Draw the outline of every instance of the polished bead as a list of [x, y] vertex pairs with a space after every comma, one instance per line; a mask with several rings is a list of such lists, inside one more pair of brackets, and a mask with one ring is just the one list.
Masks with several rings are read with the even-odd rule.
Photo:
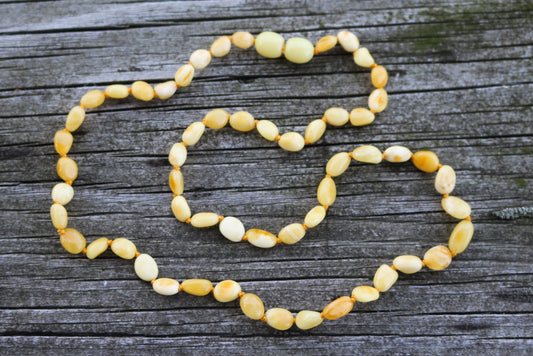
[[69, 253], [76, 254], [80, 253], [84, 249], [86, 245], [86, 241], [83, 235], [76, 230], [71, 228], [66, 228], [60, 235], [60, 241], [62, 245]]
[[98, 107], [103, 104], [105, 100], [105, 96], [103, 91], [98, 90], [93, 90], [83, 95], [80, 101], [80, 104], [86, 108], [90, 108], [89, 109]]
[[326, 212], [325, 208], [321, 205], [317, 205], [308, 212], [305, 217], [304, 222], [307, 227], [312, 228], [318, 225], [325, 218]]
[[293, 244], [299, 241], [303, 238], [305, 234], [305, 230], [302, 224], [298, 223], [294, 223], [288, 225], [281, 229], [278, 235], [282, 242], [286, 244]]
[[349, 165], [351, 161], [350, 155], [346, 152], [341, 152], [334, 155], [328, 162], [326, 166], [326, 173], [333, 177], [338, 176], [345, 172]]
[[214, 297], [217, 301], [222, 302], [229, 302], [234, 300], [238, 298], [241, 289], [240, 285], [236, 282], [232, 280], [225, 280], [220, 282], [214, 287], [213, 292]]
[[346, 51], [351, 53], [355, 51], [359, 48], [359, 41], [357, 37], [352, 32], [348, 31], [344, 31], [338, 32], [337, 37], [340, 44]]
[[253, 116], [249, 113], [245, 111], [240, 111], [231, 115], [229, 121], [231, 127], [238, 131], [246, 132], [254, 129], [255, 125], [255, 121]]
[[181, 143], [175, 143], [172, 147], [169, 153], [169, 161], [172, 166], [181, 166], [185, 163], [187, 156], [187, 150], [184, 144], [180, 142]]
[[51, 195], [53, 201], [58, 203], [64, 205], [68, 204], [72, 199], [74, 195], [74, 189], [69, 185], [65, 183], [58, 183], [53, 187]]
[[427, 173], [435, 172], [438, 168], [439, 164], [439, 160], [436, 154], [430, 151], [419, 151], [412, 155], [412, 161], [416, 168], [424, 172], [429, 172]]
[[51, 219], [53, 224], [56, 229], [65, 229], [67, 225], [68, 221], [68, 215], [66, 210], [63, 205], [56, 203], [51, 205], [50, 211]]
[[108, 246], [108, 240], [105, 236], [101, 238], [97, 239], [87, 246], [87, 250], [86, 254], [87, 258], [92, 259], [94, 259], [107, 250]]
[[370, 109], [377, 113], [382, 111], [387, 107], [388, 101], [388, 96], [387, 92], [383, 89], [375, 89], [370, 95], [368, 99], [368, 105]]
[[136, 247], [133, 242], [125, 238], [118, 238], [113, 240], [111, 246], [111, 250], [118, 256], [124, 259], [130, 259], [134, 258], [137, 251]]
[[388, 75], [387, 71], [383, 66], [379, 65], [373, 68], [371, 72], [371, 79], [374, 86], [379, 89], [380, 88], [384, 88], [387, 83], [388, 79]]
[[181, 87], [185, 87], [189, 85], [191, 82], [194, 76], [194, 67], [191, 65], [187, 64], [182, 66], [177, 70], [175, 77], [175, 81], [177, 85]]
[[69, 131], [65, 130], [60, 130], [58, 131], [57, 131], [54, 137], [54, 146], [57, 153], [61, 155], [65, 155], [69, 152], [73, 142], [73, 137], [71, 133]]
[[257, 247], [264, 248], [270, 248], [276, 245], [277, 241], [276, 236], [268, 231], [257, 229], [249, 229], [246, 233], [247, 240], [253, 245]]
[[295, 323], [298, 328], [302, 330], [307, 330], [315, 327], [321, 324], [323, 320], [321, 313], [314, 311], [306, 310], [302, 310], [297, 314], [295, 319]]
[[424, 262], [427, 267], [433, 270], [442, 270], [449, 266], [452, 260], [452, 255], [449, 249], [445, 246], [440, 245], [432, 248], [427, 251], [424, 256]]
[[280, 330], [287, 330], [293, 325], [294, 319], [293, 315], [289, 310], [281, 308], [271, 308], [265, 313], [266, 319], [267, 324], [273, 328]]
[[232, 36], [232, 41], [236, 47], [243, 49], [247, 49], [251, 47], [254, 43], [255, 39], [253, 35], [251, 33], [247, 32], [234, 32]]
[[189, 280], [184, 280], [181, 284], [183, 291], [189, 294], [197, 296], [204, 296], [210, 293], [213, 288], [211, 281], [204, 279], [187, 279]]
[[334, 320], [344, 316], [348, 314], [352, 309], [354, 304], [350, 297], [344, 296], [339, 298], [338, 298], [330, 303], [323, 309], [322, 316], [326, 319], [330, 320]]
[[191, 217], [191, 211], [188, 204], [186, 200], [183, 196], [180, 195], [173, 198], [171, 205], [172, 210], [177, 220], [184, 222], [189, 218]]
[[115, 99], [121, 99], [126, 98], [129, 94], [129, 89], [126, 85], [118, 84], [112, 84], [114, 85], [109, 85], [105, 90], [105, 94], [109, 97]]
[[287, 60], [294, 63], [301, 64], [309, 62], [313, 58], [314, 54], [314, 47], [312, 43], [307, 39], [298, 37], [294, 37], [287, 40], [284, 51], [284, 55]]
[[192, 216], [191, 219], [191, 225], [198, 228], [208, 227], [216, 225], [219, 221], [219, 215], [215, 213], [209, 212], [200, 212], [202, 213], [197, 213]]
[[294, 152], [300, 151], [305, 145], [305, 141], [301, 134], [294, 132], [289, 132], [282, 135], [279, 140], [278, 143], [280, 147], [287, 151]]
[[450, 194], [453, 190], [455, 186], [456, 181], [456, 177], [454, 169], [448, 165], [443, 165], [438, 171], [435, 180], [435, 187], [437, 191], [441, 194]]
[[362, 67], [371, 67], [375, 62], [373, 58], [366, 47], [361, 47], [357, 49], [353, 55], [354, 62], [358, 65]]
[[182, 194], [184, 190], [184, 186], [183, 175], [180, 170], [176, 170], [174, 169], [170, 172], [169, 177], [169, 185], [171, 189], [174, 194], [180, 195]]
[[462, 253], [468, 246], [472, 238], [474, 231], [474, 227], [472, 221], [463, 220], [455, 226], [450, 236], [448, 245], [451, 251], [456, 254]]
[[254, 320], [258, 320], [262, 318], [264, 314], [264, 305], [260, 298], [256, 295], [252, 293], [245, 293], [240, 299], [240, 305], [241, 309], [246, 316]]
[[177, 85], [175, 81], [168, 81], [163, 83], [157, 84], [154, 88], [155, 93], [156, 93], [158, 98], [162, 100], [165, 100], [173, 96], [177, 90]]
[[332, 178], [326, 176], [320, 183], [317, 192], [317, 197], [320, 204], [328, 206], [332, 205], [334, 203], [336, 196], [336, 186]]
[[376, 164], [380, 163], [382, 160], [382, 154], [380, 150], [374, 146], [370, 145], [366, 145], [355, 148], [352, 152], [353, 159], [360, 162]]
[[441, 201], [441, 204], [446, 213], [455, 218], [460, 219], [465, 219], [466, 217], [470, 216], [471, 212], [471, 208], [470, 208], [469, 204], [460, 198], [453, 196], [444, 197]]
[[179, 287], [180, 285], [178, 281], [174, 279], [168, 278], [160, 278], [155, 280], [152, 286], [155, 292], [161, 295], [163, 295], [168, 296], [177, 294], [179, 291]]
[[219, 227], [221, 234], [229, 240], [235, 242], [241, 241], [245, 233], [245, 229], [244, 226], [240, 220], [234, 217], [229, 216], [225, 218], [220, 222]]
[[377, 300], [379, 297], [379, 292], [376, 288], [369, 286], [358, 286], [353, 289], [351, 295], [358, 302], [371, 302]]
[[187, 145], [191, 146], [195, 144], [199, 141], [203, 134], [205, 130], [205, 125], [201, 122], [195, 122], [190, 125], [187, 128], [183, 133], [182, 136], [182, 141]]
[[149, 101], [153, 99], [154, 97], [154, 90], [151, 85], [146, 82], [142, 81], [135, 81], [132, 85], [131, 87], [132, 95], [136, 98], [143, 101]]
[[391, 146], [385, 150], [383, 156], [384, 159], [390, 162], [396, 163], [408, 161], [411, 157], [412, 155], [411, 151], [407, 148], [403, 146]]
[[319, 53], [327, 51], [333, 48], [337, 44], [338, 40], [336, 36], [329, 35], [329, 36], [322, 37], [322, 38], [318, 40], [315, 47], [316, 51], [316, 53]]
[[363, 108], [355, 108], [350, 112], [349, 117], [351, 124], [355, 126], [362, 126], [367, 125], [373, 122], [375, 118], [375, 116], [372, 112], [367, 109]]
[[349, 119], [349, 115], [348, 111], [342, 108], [337, 107], [334, 107], [327, 109], [324, 114], [324, 118], [325, 118], [327, 123], [334, 126], [341, 126], [347, 123]]
[[136, 259], [134, 264], [134, 268], [135, 272], [139, 278], [145, 281], [151, 281], [157, 278], [158, 274], [158, 267], [155, 261], [150, 255], [146, 254], [140, 254]]
[[62, 157], [58, 160], [56, 169], [58, 176], [66, 182], [72, 182], [77, 178], [78, 174], [78, 168], [76, 164], [73, 160], [68, 157]]
[[276, 125], [272, 122], [268, 120], [260, 120], [257, 124], [257, 129], [261, 136], [267, 140], [272, 141], [274, 141], [278, 136], [279, 135], [279, 131]]
[[208, 51], [204, 49], [199, 49], [194, 51], [191, 55], [189, 59], [190, 64], [195, 68], [193, 69], [199, 69], [197, 70], [203, 69], [209, 65], [211, 61], [211, 53]]
[[212, 56], [217, 57], [222, 57], [226, 55], [230, 52], [231, 46], [231, 42], [228, 36], [222, 36], [213, 42], [210, 48]]
[[326, 129], [326, 124], [323, 120], [319, 119], [312, 121], [307, 127], [305, 131], [305, 142], [309, 143], [314, 143], [320, 139], [323, 135]]
[[85, 116], [85, 110], [80, 106], [74, 106], [70, 111], [67, 117], [66, 121], [65, 126], [68, 131], [73, 132], [77, 130], [80, 127], [84, 120]]
[[411, 255], [404, 255], [396, 257], [393, 261], [393, 265], [397, 270], [406, 274], [412, 274], [417, 272], [421, 270], [423, 266], [422, 260], [419, 257]]
[[222, 109], [215, 109], [210, 111], [204, 116], [203, 121], [207, 127], [211, 128], [212, 129], [219, 129], [223, 128], [227, 124], [230, 117], [229, 113], [226, 111]]
[[374, 286], [379, 292], [384, 292], [390, 289], [396, 281], [398, 277], [398, 273], [389, 266], [383, 263], [376, 272], [373, 280]]
[[268, 31], [267, 32], [263, 32], [258, 35], [255, 41], [255, 49], [261, 56], [269, 58], [276, 58], [281, 57], [284, 43], [284, 38], [277, 33]]

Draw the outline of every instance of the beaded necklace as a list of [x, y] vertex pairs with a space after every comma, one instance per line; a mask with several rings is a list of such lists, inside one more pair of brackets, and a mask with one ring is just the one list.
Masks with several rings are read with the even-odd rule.
[[[326, 172], [317, 189], [318, 205], [312, 208], [301, 223], [293, 223], [286, 226], [276, 235], [261, 229], [246, 229], [238, 218], [210, 212], [192, 214], [187, 200], [183, 197], [184, 187], [182, 169], [187, 157], [187, 147], [196, 144], [202, 136], [206, 127], [217, 130], [229, 125], [237, 131], [248, 132], [256, 129], [264, 139], [276, 142], [282, 149], [293, 152], [300, 151], [304, 146], [317, 142], [325, 132], [327, 125], [342, 126], [349, 122], [356, 127], [373, 123], [375, 114], [385, 110], [388, 100], [387, 92], [383, 89], [389, 79], [386, 69], [376, 63], [366, 48], [360, 47], [358, 38], [350, 31], [341, 31], [335, 36], [322, 37], [315, 46], [307, 39], [295, 37], [285, 41], [281, 35], [273, 32], [264, 32], [255, 37], [249, 32], [237, 32], [230, 36], [224, 36], [214, 41], [209, 50], [199, 49], [191, 54], [189, 62], [177, 70], [174, 80], [153, 86], [143, 81], [136, 81], [130, 87], [116, 84], [108, 86], [104, 91], [94, 90], [87, 93], [80, 99], [80, 105], [71, 109], [66, 120], [65, 128], [56, 132], [53, 144], [60, 157], [57, 163], [57, 173], [64, 182], [56, 184], [52, 190], [51, 219], [60, 236], [61, 245], [72, 254], [85, 254], [90, 260], [95, 258], [110, 248], [119, 257], [130, 260], [135, 258], [134, 269], [139, 278], [152, 284], [154, 291], [162, 295], [173, 295], [181, 291], [198, 296], [212, 294], [217, 301], [230, 302], [239, 299], [242, 312], [251, 319], [261, 320], [277, 330], [287, 330], [294, 324], [301, 329], [309, 329], [320, 325], [324, 319], [334, 320], [348, 314], [356, 302], [365, 303], [378, 299], [380, 294], [390, 289], [398, 279], [398, 271], [407, 274], [415, 273], [426, 267], [432, 270], [444, 270], [456, 255], [464, 251], [470, 243], [474, 230], [470, 215], [470, 206], [460, 198], [450, 195], [455, 186], [456, 177], [453, 168], [441, 164], [436, 154], [430, 151], [419, 151], [413, 154], [407, 147], [391, 146], [382, 152], [375, 146], [365, 145], [348, 152], [337, 153], [327, 163]], [[313, 56], [331, 49], [339, 43], [345, 51], [352, 53], [356, 65], [371, 68], [371, 80], [376, 89], [369, 95], [368, 108], [356, 108], [350, 111], [335, 106], [326, 110], [322, 118], [312, 121], [307, 127], [303, 136], [295, 131], [280, 135], [277, 126], [269, 120], [256, 120], [249, 112], [241, 111], [230, 114], [222, 109], [215, 109], [206, 114], [203, 119], [190, 125], [182, 134], [182, 141], [174, 144], [169, 152], [169, 161], [172, 166], [168, 182], [173, 193], [172, 210], [177, 219], [198, 228], [210, 227], [218, 224], [222, 235], [233, 242], [246, 241], [257, 247], [269, 248], [279, 244], [294, 244], [303, 238], [307, 230], [320, 224], [336, 197], [336, 187], [334, 179], [346, 171], [352, 160], [376, 165], [384, 160], [392, 163], [411, 161], [417, 169], [427, 173], [436, 172], [435, 188], [442, 196], [441, 205], [445, 212], [461, 221], [453, 228], [447, 246], [439, 245], [428, 250], [422, 259], [413, 255], [396, 256], [391, 265], [382, 264], [375, 273], [372, 286], [356, 286], [349, 296], [343, 296], [331, 302], [321, 311], [302, 310], [294, 316], [288, 309], [271, 308], [266, 311], [263, 303], [257, 295], [243, 291], [238, 283], [232, 280], [225, 280], [215, 284], [205, 279], [187, 279], [180, 282], [171, 278], [160, 278], [157, 263], [150, 255], [139, 252], [133, 242], [125, 238], [109, 239], [103, 236], [86, 246], [84, 235], [72, 228], [67, 228], [68, 219], [65, 207], [75, 195], [72, 185], [78, 174], [77, 164], [67, 156], [73, 142], [72, 132], [78, 129], [85, 119], [85, 110], [99, 107], [107, 98], [122, 99], [132, 95], [143, 102], [157, 98], [165, 100], [174, 95], [178, 88], [189, 86], [196, 71], [205, 68], [213, 57], [222, 57], [229, 53], [232, 42], [237, 48], [248, 49], [254, 45], [259, 54], [268, 58], [284, 57], [291, 62], [300, 64], [309, 62]]]

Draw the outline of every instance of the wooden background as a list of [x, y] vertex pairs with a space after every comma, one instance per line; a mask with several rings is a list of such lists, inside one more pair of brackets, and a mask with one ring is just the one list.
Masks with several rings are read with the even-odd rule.
[[[0, 50], [0, 354], [76, 353], [181, 354], [513, 354], [533, 354], [532, 174], [533, 162], [533, 6], [531, 1], [277, 1], [219, 1], [139, 2], [104, 0], [71, 2], [1, 1]], [[276, 232], [287, 223], [298, 222], [316, 202], [315, 193], [329, 156], [364, 143], [384, 148], [399, 143], [414, 150], [431, 149], [456, 169], [458, 182], [454, 193], [471, 203], [476, 230], [472, 245], [443, 272], [424, 271], [412, 276], [402, 275], [396, 285], [376, 302], [356, 305], [350, 315], [308, 331], [276, 331], [265, 324], [245, 318], [236, 302], [220, 304], [211, 297], [159, 296], [135, 276], [131, 262], [118, 259], [109, 252], [93, 261], [64, 252], [49, 217], [50, 190], [59, 180], [54, 170], [57, 157], [52, 144], [54, 132], [62, 127], [67, 113], [87, 90], [141, 79], [155, 84], [169, 79], [195, 48], [207, 48], [217, 37], [245, 29], [255, 34], [269, 29], [286, 37], [303, 36], [313, 41], [343, 29], [353, 30], [379, 63], [389, 70], [390, 105], [371, 126], [329, 128], [322, 140], [298, 153], [287, 153], [253, 133], [243, 134], [227, 129], [207, 132], [200, 143], [191, 150], [184, 171], [187, 197], [194, 211], [213, 211], [242, 218], [247, 228], [256, 227]], [[338, 181], [338, 198], [324, 222], [296, 245], [264, 250], [227, 241], [213, 228], [200, 231], [177, 221], [171, 213], [167, 155], [172, 144], [180, 139], [183, 129], [213, 108], [250, 111], [257, 119], [272, 119], [283, 131], [299, 131], [333, 105], [349, 109], [365, 105], [371, 87], [369, 71], [355, 66], [350, 56], [338, 48], [303, 65], [261, 58], [254, 50], [233, 49], [227, 57], [216, 60], [170, 100], [142, 103], [133, 99], [111, 101], [91, 112], [77, 133], [71, 154], [81, 169], [73, 200], [68, 206], [70, 226], [80, 230], [90, 241], [102, 236], [131, 238], [141, 251], [153, 255], [160, 267], [160, 275], [177, 278], [233, 279], [264, 300], [266, 307], [319, 310], [334, 298], [349, 294], [353, 286], [369, 283], [376, 268], [400, 254], [422, 254], [428, 248], [445, 242], [456, 221], [442, 212], [431, 174], [421, 174], [409, 164], [353, 165]], [[514, 206], [527, 208], [505, 221], [494, 214]]]

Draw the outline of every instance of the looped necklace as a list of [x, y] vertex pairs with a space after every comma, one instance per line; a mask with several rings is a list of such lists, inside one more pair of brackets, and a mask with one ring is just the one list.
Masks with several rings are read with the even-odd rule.
[[[365, 145], [348, 152], [337, 153], [327, 162], [325, 175], [317, 189], [318, 205], [312, 208], [301, 223], [293, 223], [286, 226], [276, 235], [260, 229], [245, 230], [239, 218], [208, 212], [192, 213], [183, 195], [184, 187], [181, 169], [187, 159], [187, 147], [198, 143], [206, 128], [221, 129], [228, 124], [237, 131], [246, 132], [256, 129], [262, 137], [270, 141], [276, 141], [281, 148], [293, 152], [300, 151], [304, 146], [318, 141], [324, 133], [327, 125], [342, 126], [349, 122], [356, 127], [374, 122], [375, 114], [386, 109], [388, 98], [384, 88], [389, 76], [383, 66], [377, 65], [367, 49], [359, 46], [359, 39], [350, 31], [341, 31], [335, 36], [322, 37], [315, 46], [305, 38], [292, 38], [286, 41], [280, 34], [265, 31], [256, 37], [247, 32], [238, 32], [230, 36], [224, 36], [214, 41], [209, 51], [202, 48], [192, 53], [188, 63], [179, 68], [173, 80], [153, 86], [143, 81], [136, 81], [130, 87], [116, 84], [108, 86], [105, 91], [95, 90], [88, 92], [81, 98], [80, 105], [71, 109], [66, 120], [65, 128], [56, 132], [53, 145], [60, 156], [57, 165], [57, 173], [64, 182], [56, 184], [52, 190], [51, 219], [60, 236], [61, 245], [72, 254], [85, 254], [90, 260], [95, 258], [110, 248], [118, 256], [124, 259], [135, 259], [134, 270], [139, 278], [152, 284], [154, 291], [162, 295], [173, 295], [181, 291], [198, 296], [212, 294], [219, 302], [229, 302], [239, 298], [242, 311], [249, 318], [264, 321], [277, 330], [287, 330], [294, 324], [301, 329], [309, 329], [320, 325], [324, 319], [334, 320], [348, 314], [356, 302], [371, 302], [393, 286], [398, 277], [398, 271], [407, 274], [416, 273], [424, 267], [434, 270], [444, 270], [456, 255], [464, 251], [470, 243], [474, 230], [470, 215], [470, 206], [460, 198], [450, 195], [455, 186], [455, 172], [450, 166], [441, 164], [436, 154], [430, 151], [419, 151], [413, 154], [407, 147], [391, 146], [382, 152], [375, 146]], [[306, 230], [320, 224], [336, 197], [336, 186], [333, 179], [346, 171], [352, 160], [376, 165], [384, 160], [393, 163], [411, 161], [417, 169], [427, 173], [436, 172], [435, 185], [437, 192], [443, 195], [441, 202], [444, 211], [453, 217], [461, 220], [450, 234], [448, 246], [439, 245], [427, 250], [422, 259], [413, 255], [396, 256], [391, 265], [382, 264], [375, 273], [372, 285], [356, 286], [349, 296], [343, 296], [331, 302], [321, 311], [302, 310], [294, 316], [288, 309], [271, 308], [266, 311], [263, 303], [257, 295], [243, 291], [238, 283], [232, 280], [225, 280], [215, 284], [206, 279], [187, 279], [180, 282], [171, 278], [160, 278], [157, 263], [150, 255], [139, 252], [133, 242], [125, 238], [109, 239], [103, 236], [86, 246], [85, 237], [75, 229], [67, 227], [68, 219], [65, 207], [75, 195], [72, 185], [78, 174], [77, 164], [67, 156], [73, 142], [72, 132], [78, 129], [85, 119], [85, 110], [99, 107], [107, 98], [122, 99], [132, 95], [139, 100], [148, 101], [155, 98], [168, 99], [181, 87], [189, 86], [196, 71], [206, 67], [213, 57], [222, 57], [229, 53], [232, 44], [244, 50], [254, 45], [259, 54], [268, 58], [284, 57], [294, 63], [307, 63], [316, 55], [336, 47], [337, 43], [353, 55], [354, 62], [360, 66], [372, 68], [371, 77], [375, 90], [369, 95], [368, 108], [356, 108], [350, 111], [336, 107], [327, 109], [322, 118], [310, 122], [303, 136], [295, 131], [280, 135], [276, 124], [267, 120], [256, 120], [250, 113], [242, 111], [231, 114], [222, 109], [211, 110], [201, 121], [193, 123], [183, 132], [182, 141], [173, 145], [169, 154], [169, 161], [173, 168], [169, 177], [169, 184], [174, 196], [170, 207], [178, 220], [199, 228], [218, 225], [223, 236], [234, 242], [246, 240], [256, 247], [268, 248], [280, 243], [293, 245], [305, 236]]]

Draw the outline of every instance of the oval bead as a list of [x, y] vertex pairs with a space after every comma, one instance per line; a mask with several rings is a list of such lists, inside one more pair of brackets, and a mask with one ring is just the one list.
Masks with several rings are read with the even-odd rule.
[[133, 242], [125, 238], [117, 238], [112, 241], [111, 246], [111, 250], [118, 256], [124, 259], [130, 259], [134, 258], [137, 251], [136, 247]]
[[305, 142], [310, 144], [314, 143], [320, 139], [323, 135], [326, 129], [326, 124], [323, 120], [319, 119], [317, 119], [308, 124], [305, 133]]
[[379, 297], [379, 292], [376, 288], [369, 286], [358, 286], [353, 289], [351, 294], [354, 299], [358, 302], [371, 302], [377, 300]]
[[51, 205], [50, 211], [51, 219], [53, 224], [56, 229], [65, 229], [67, 225], [68, 221], [68, 215], [66, 209], [60, 204], [56, 203]]
[[229, 121], [231, 127], [238, 131], [245, 132], [253, 130], [255, 126], [255, 121], [253, 116], [249, 113], [245, 111], [240, 111], [231, 115]]
[[80, 127], [84, 120], [85, 116], [85, 110], [80, 106], [74, 106], [70, 111], [67, 117], [66, 121], [65, 126], [68, 131], [73, 132], [77, 130]]
[[184, 183], [182, 171], [173, 169], [170, 173], [169, 176], [169, 185], [171, 189], [174, 194], [180, 195], [183, 193], [184, 189]]
[[186, 200], [183, 196], [180, 195], [173, 198], [171, 205], [172, 210], [177, 220], [184, 222], [189, 218], [191, 217], [191, 211], [188, 204]]
[[143, 101], [149, 101], [153, 99], [155, 94], [154, 90], [151, 85], [146, 82], [142, 81], [135, 81], [132, 85], [131, 87], [132, 95], [136, 98]]
[[255, 39], [253, 35], [251, 33], [247, 32], [234, 32], [232, 36], [232, 41], [236, 47], [243, 49], [247, 49], [251, 47], [254, 43]]
[[336, 46], [336, 45], [338, 41], [337, 37], [332, 35], [328, 35], [330, 36], [321, 37], [323, 38], [319, 39], [315, 46], [315, 52], [318, 54], [329, 50]]
[[424, 172], [430, 173], [435, 172], [438, 168], [439, 164], [439, 160], [436, 154], [430, 151], [419, 151], [412, 155], [411, 159], [416, 168]]
[[282, 242], [286, 244], [293, 244], [301, 240], [304, 236], [306, 232], [302, 224], [298, 223], [294, 223], [288, 225], [281, 229], [278, 235]]
[[192, 295], [199, 296], [204, 296], [210, 293], [213, 288], [211, 281], [204, 279], [189, 279], [182, 282], [181, 286], [184, 292]]
[[226, 217], [220, 222], [219, 227], [221, 234], [229, 240], [235, 242], [241, 241], [245, 233], [245, 229], [244, 226], [240, 220], [234, 217], [230, 216]]
[[411, 159], [412, 155], [411, 151], [407, 148], [403, 146], [391, 146], [384, 151], [383, 158], [388, 161], [394, 163], [405, 162]]
[[404, 255], [396, 257], [393, 261], [393, 266], [399, 271], [406, 274], [412, 274], [417, 272], [421, 270], [423, 266], [422, 260], [419, 257], [411, 255]]
[[191, 146], [195, 144], [199, 141], [203, 134], [205, 130], [205, 125], [201, 122], [194, 122], [183, 132], [182, 137], [182, 141], [187, 145]]
[[107, 250], [108, 246], [108, 240], [105, 236], [101, 238], [97, 239], [87, 246], [87, 250], [86, 254], [87, 258], [92, 259], [94, 259]]
[[348, 314], [352, 309], [354, 304], [351, 298], [346, 296], [344, 296], [335, 300], [330, 303], [323, 309], [322, 316], [326, 319], [330, 320], [334, 320], [344, 316]]
[[472, 221], [463, 220], [455, 226], [450, 236], [448, 245], [451, 251], [456, 254], [462, 253], [468, 246], [472, 238], [474, 231], [474, 227]]
[[194, 68], [191, 64], [187, 64], [182, 66], [177, 70], [174, 80], [175, 79], [176, 84], [181, 87], [185, 87], [189, 85], [191, 82], [194, 76]]
[[60, 241], [62, 245], [69, 253], [76, 254], [80, 253], [84, 249], [86, 245], [86, 241], [83, 235], [76, 230], [71, 228], [66, 228], [60, 235]]
[[448, 165], [443, 165], [438, 171], [435, 180], [435, 189], [441, 194], [450, 194], [453, 190], [455, 186], [456, 181], [456, 177], [454, 169]]
[[259, 229], [249, 229], [246, 233], [247, 240], [253, 245], [257, 247], [264, 248], [270, 248], [276, 245], [277, 239], [275, 235], [267, 231]]
[[226, 55], [230, 52], [231, 46], [231, 42], [228, 36], [222, 36], [213, 42], [210, 48], [210, 49], [212, 56], [217, 57], [222, 57]]
[[370, 67], [375, 64], [375, 62], [373, 58], [367, 48], [363, 47], [361, 47], [357, 49], [353, 55], [354, 62], [358, 65], [362, 67]]
[[384, 292], [388, 290], [392, 287], [396, 281], [398, 277], [398, 273], [389, 266], [384, 264], [378, 268], [376, 272], [373, 280], [374, 286], [379, 292]]
[[84, 106], [85, 108], [89, 108], [89, 109], [98, 107], [103, 104], [105, 100], [105, 96], [103, 91], [98, 90], [93, 90], [83, 95], [80, 101], [81, 106]]
[[262, 318], [264, 314], [264, 305], [260, 298], [256, 295], [252, 293], [245, 293], [240, 299], [240, 305], [241, 309], [246, 316], [254, 320], [258, 320]]
[[324, 114], [324, 118], [325, 118], [327, 123], [334, 126], [341, 126], [347, 123], [349, 119], [349, 115], [348, 111], [342, 108], [337, 107], [334, 107], [327, 109]]
[[359, 48], [359, 41], [355, 34], [345, 30], [345, 31], [338, 32], [337, 36], [338, 40], [341, 45], [346, 51], [351, 53], [355, 51]]
[[293, 315], [289, 310], [281, 308], [271, 308], [265, 313], [266, 319], [267, 324], [272, 327], [278, 330], [287, 330], [293, 325], [294, 319]]
[[172, 166], [181, 166], [185, 163], [187, 156], [187, 150], [184, 144], [180, 142], [181, 143], [175, 143], [172, 147], [169, 153], [169, 161]]
[[301, 64], [309, 62], [313, 58], [314, 54], [314, 47], [312, 43], [307, 39], [298, 37], [294, 37], [287, 40], [284, 51], [284, 55], [287, 60], [294, 63]]
[[203, 69], [209, 65], [211, 61], [211, 55], [208, 50], [203, 49], [199, 49], [194, 51], [191, 55], [189, 59], [190, 64], [196, 69], [201, 70], [199, 69]]
[[367, 125], [371, 123], [375, 120], [375, 116], [372, 112], [367, 109], [363, 108], [354, 108], [350, 113], [349, 118], [352, 125], [357, 126], [362, 126]]
[[70, 150], [73, 142], [73, 138], [72, 134], [68, 131], [66, 130], [60, 130], [58, 131], [57, 131], [54, 137], [54, 146], [57, 153], [63, 156], [67, 154]]
[[371, 80], [374, 86], [375, 87], [379, 89], [385, 87], [388, 81], [388, 75], [387, 71], [383, 66], [379, 65], [372, 68], [371, 75]]
[[379, 149], [374, 146], [370, 145], [365, 145], [356, 148], [352, 151], [352, 155], [353, 159], [360, 162], [376, 164], [381, 163], [383, 155]]
[[66, 182], [73, 182], [77, 178], [78, 174], [78, 169], [77, 165], [74, 160], [68, 157], [62, 157], [58, 160], [56, 169], [58, 176]]
[[325, 218], [326, 212], [325, 208], [323, 206], [319, 205], [311, 209], [306, 215], [304, 221], [305, 225], [309, 228], [312, 228], [318, 225]]
[[218, 283], [213, 290], [213, 294], [216, 300], [220, 302], [229, 302], [234, 300], [238, 298], [241, 289], [240, 285], [236, 282], [232, 280], [225, 280]]
[[150, 255], [146, 254], [140, 254], [136, 259], [134, 264], [134, 268], [135, 272], [139, 278], [145, 281], [151, 281], [157, 278], [158, 274], [158, 267], [155, 261]]
[[282, 135], [281, 136], [278, 142], [279, 146], [283, 149], [290, 152], [296, 152], [302, 150], [305, 145], [305, 141], [301, 134], [294, 132], [289, 132]]
[[219, 221], [219, 215], [215, 213], [209, 212], [199, 212], [201, 213], [194, 214], [191, 218], [191, 225], [198, 228], [208, 227], [216, 225]]
[[341, 152], [334, 155], [328, 162], [326, 166], [326, 173], [333, 177], [338, 176], [345, 172], [349, 165], [351, 161], [350, 155], [346, 152]]
[[121, 99], [126, 98], [129, 94], [129, 89], [126, 85], [118, 84], [112, 84], [114, 85], [109, 85], [105, 90], [105, 94], [111, 98], [116, 99]]
[[69, 185], [65, 183], [58, 183], [53, 187], [51, 195], [53, 201], [58, 203], [62, 205], [65, 205], [69, 203], [72, 199], [74, 195], [74, 190], [71, 185]]
[[424, 256], [424, 262], [427, 267], [433, 270], [442, 270], [449, 266], [452, 260], [452, 255], [449, 249], [445, 246], [440, 245], [432, 248], [427, 251]]
[[155, 292], [161, 295], [163, 295], [168, 296], [177, 294], [179, 291], [179, 283], [177, 280], [169, 278], [159, 278], [154, 281], [153, 285], [152, 285]]
[[382, 111], [387, 107], [388, 101], [388, 96], [387, 92], [383, 89], [375, 89], [370, 95], [368, 99], [368, 105], [370, 109], [377, 113]]
[[317, 192], [317, 197], [320, 204], [323, 205], [329, 206], [333, 204], [335, 200], [336, 196], [336, 186], [332, 178], [326, 176], [320, 183]]
[[267, 31], [261, 33], [256, 37], [255, 42], [255, 48], [258, 53], [262, 56], [268, 58], [277, 58], [281, 56], [284, 43], [284, 38], [280, 34], [273, 32]]
[[321, 324], [323, 320], [321, 313], [315, 311], [305, 310], [301, 310], [297, 315], [295, 319], [295, 323], [298, 328], [302, 330], [307, 330], [315, 327]]
[[279, 133], [278, 127], [272, 122], [268, 120], [260, 120], [257, 124], [257, 129], [260, 135], [264, 138], [269, 141], [273, 141], [278, 137]]
[[158, 98], [162, 100], [165, 100], [173, 96], [177, 90], [177, 85], [175, 81], [168, 81], [163, 83], [157, 84], [154, 88], [155, 93], [156, 93]]
[[214, 109], [209, 112], [204, 116], [203, 121], [206, 126], [212, 129], [220, 129], [224, 127], [228, 123], [230, 116], [228, 112], [222, 109]]
[[470, 216], [471, 212], [471, 208], [470, 208], [469, 204], [460, 198], [453, 196], [449, 196], [441, 199], [441, 204], [446, 213], [455, 218], [460, 219], [464, 219], [469, 216]]

